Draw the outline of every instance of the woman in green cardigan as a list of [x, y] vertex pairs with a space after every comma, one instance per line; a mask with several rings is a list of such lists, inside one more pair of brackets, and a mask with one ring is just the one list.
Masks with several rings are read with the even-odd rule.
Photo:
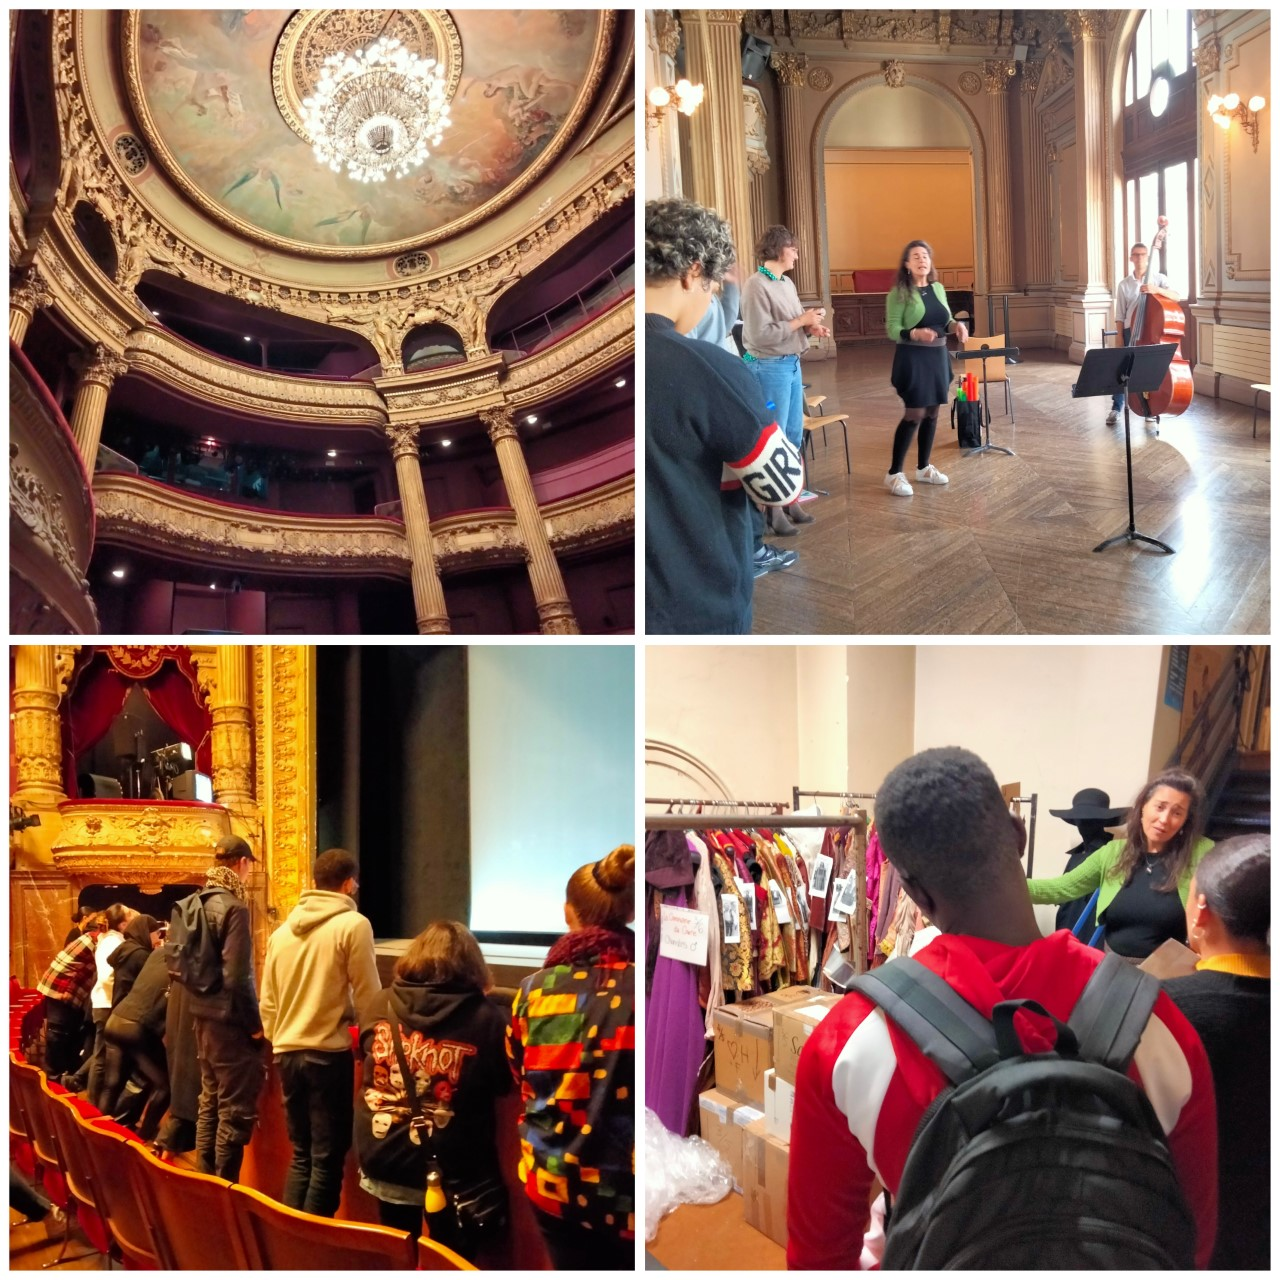
[[897, 278], [886, 299], [886, 331], [896, 345], [890, 381], [903, 401], [903, 416], [895, 432], [891, 466], [884, 485], [896, 496], [912, 496], [913, 490], [902, 471], [913, 435], [918, 431], [916, 482], [945, 486], [949, 478], [929, 463], [939, 410], [948, 400], [951, 372], [946, 349], [946, 332], [952, 332], [962, 342], [968, 336], [966, 326], [951, 316], [944, 289], [933, 266], [931, 247], [923, 240], [913, 240], [902, 252]]
[[1197, 779], [1181, 769], [1167, 769], [1149, 781], [1140, 792], [1129, 813], [1124, 837], [1104, 845], [1070, 873], [1054, 878], [1027, 881], [1033, 903], [1063, 903], [1098, 890], [1097, 919], [1103, 929], [1107, 949], [1137, 964], [1169, 938], [1186, 941], [1185, 905], [1195, 868], [1214, 842], [1202, 837], [1204, 796]]

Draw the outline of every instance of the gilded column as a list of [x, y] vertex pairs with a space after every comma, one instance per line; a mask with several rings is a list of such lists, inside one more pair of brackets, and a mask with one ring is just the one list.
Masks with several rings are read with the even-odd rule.
[[531, 479], [519, 440], [512, 410], [504, 406], [480, 411], [480, 417], [486, 426], [496, 451], [503, 480], [526, 550], [530, 577], [540, 621], [540, 630], [546, 634], [579, 634], [579, 629], [557, 561], [551, 547], [545, 524], [539, 510]]
[[686, 191], [692, 199], [716, 211], [730, 223], [739, 258], [749, 260], [751, 217], [741, 90], [741, 10], [682, 10], [687, 76], [693, 82], [705, 85], [705, 99], [689, 120], [691, 172], [685, 175]]
[[448, 634], [450, 627], [441, 582], [438, 574], [430, 530], [429, 516], [419, 461], [418, 438], [420, 428], [416, 425], [392, 424], [386, 428], [391, 444], [411, 560], [411, 579], [417, 627], [420, 634]]
[[1079, 10], [1067, 14], [1074, 46], [1075, 83], [1075, 117], [1078, 173], [1077, 190], [1081, 279], [1087, 290], [1104, 290], [1110, 297], [1110, 285], [1105, 275], [1106, 213], [1108, 203], [1105, 136], [1107, 126], [1104, 75], [1106, 24], [1106, 11]]
[[55, 646], [46, 644], [16, 646], [14, 651], [13, 738], [16, 786], [10, 800], [28, 810], [35, 808], [49, 810], [67, 798], [62, 781], [62, 749], [60, 716], [58, 710], [60, 698]]
[[1008, 83], [1016, 71], [1016, 61], [992, 58], [984, 62], [983, 83], [990, 105], [987, 156], [988, 292], [998, 294], [1011, 292], [1014, 284], [1013, 271], [1008, 102]]
[[816, 248], [816, 214], [814, 202], [814, 177], [807, 144], [807, 130], [804, 111], [804, 90], [807, 58], [804, 54], [774, 52], [770, 61], [779, 78], [781, 107], [780, 142], [782, 158], [785, 222], [795, 238], [799, 257], [792, 274], [798, 294], [804, 303], [817, 303], [824, 293], [818, 278], [819, 263]]
[[1023, 168], [1026, 180], [1026, 284], [1033, 287], [1049, 285], [1050, 281], [1051, 261], [1049, 247], [1051, 215], [1046, 147], [1043, 139], [1041, 122], [1035, 110], [1034, 102], [1044, 65], [1042, 61], [1024, 62], [1019, 80], [1019, 96]]
[[215, 802], [237, 811], [253, 805], [252, 769], [253, 765], [250, 648], [244, 645], [220, 645], [217, 649], [217, 674], [208, 694], [211, 723], [212, 779]]
[[128, 364], [124, 358], [115, 354], [102, 344], [97, 344], [80, 357], [80, 375], [70, 425], [82, 459], [89, 474], [94, 472], [108, 394], [115, 379], [127, 372]]
[[11, 289], [10, 312], [10, 340], [20, 347], [37, 310], [52, 305], [53, 299], [44, 278], [37, 266], [32, 266], [24, 274], [22, 279]]

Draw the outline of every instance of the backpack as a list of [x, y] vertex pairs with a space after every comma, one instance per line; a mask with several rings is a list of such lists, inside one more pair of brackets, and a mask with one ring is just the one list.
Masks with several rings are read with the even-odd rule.
[[[882, 1269], [1193, 1269], [1196, 1228], [1180, 1187], [1162, 1129], [1143, 1090], [1125, 1075], [1159, 993], [1157, 980], [1108, 953], [1085, 987], [1065, 1025], [1032, 999], [1005, 1000], [995, 1006], [990, 1023], [934, 972], [911, 958], [896, 959], [856, 979], [851, 988], [879, 1006], [951, 1082], [925, 1111], [913, 1138], [888, 1224]], [[1023, 1009], [1052, 1019], [1058, 1036], [1051, 1053], [1026, 1054], [1015, 1029], [1013, 1016]]]
[[176, 903], [173, 909], [169, 931], [164, 947], [167, 968], [172, 980], [180, 983], [194, 994], [205, 995], [217, 993], [222, 988], [222, 959], [203, 907], [203, 892], [198, 892]]

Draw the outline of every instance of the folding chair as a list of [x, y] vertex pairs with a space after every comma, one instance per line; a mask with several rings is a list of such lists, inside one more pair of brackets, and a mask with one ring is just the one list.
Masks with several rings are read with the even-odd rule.
[[250, 1269], [277, 1270], [413, 1270], [417, 1262], [416, 1241], [409, 1233], [375, 1225], [334, 1220], [291, 1209], [250, 1188], [234, 1184], [229, 1193]]
[[851, 468], [847, 430], [848, 414], [843, 412], [832, 414], [820, 415], [816, 412], [827, 399], [826, 395], [805, 393], [805, 415], [803, 419], [803, 429], [810, 448], [810, 459], [815, 458], [815, 447], [813, 441], [813, 432], [821, 428], [825, 447], [827, 443], [826, 430], [828, 425], [840, 425], [843, 432], [847, 474], [851, 474]]
[[1258, 413], [1259, 396], [1264, 393], [1270, 396], [1271, 390], [1270, 384], [1251, 384], [1251, 388], [1255, 393], [1253, 401], [1253, 420], [1252, 435], [1256, 440]]

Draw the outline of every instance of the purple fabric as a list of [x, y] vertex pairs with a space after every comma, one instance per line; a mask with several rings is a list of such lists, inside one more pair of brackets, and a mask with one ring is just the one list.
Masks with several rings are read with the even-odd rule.
[[877, 935], [880, 881], [886, 858], [880, 843], [877, 831], [873, 828], [868, 843], [866, 857], [866, 895], [870, 903], [867, 935], [869, 952], [867, 959], [870, 960], [870, 954], [874, 952], [874, 941]]
[[[651, 992], [646, 1003], [645, 1021], [646, 1063], [646, 1105], [652, 1108], [669, 1131], [682, 1137], [689, 1134], [690, 1115], [700, 1066], [706, 1051], [705, 1030], [698, 1000], [698, 971], [694, 966], [659, 955], [655, 964]], [[682, 890], [675, 905], [683, 907], [687, 905], [686, 895]]]

